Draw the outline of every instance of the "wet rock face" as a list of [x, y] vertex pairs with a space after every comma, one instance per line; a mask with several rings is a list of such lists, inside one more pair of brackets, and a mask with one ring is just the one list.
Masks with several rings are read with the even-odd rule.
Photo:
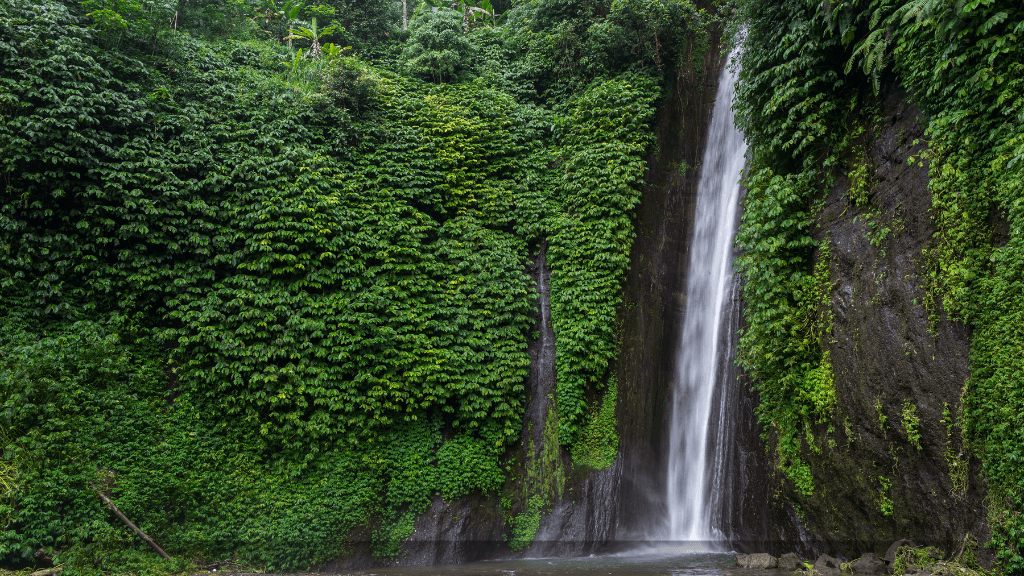
[[924, 285], [923, 250], [929, 248], [935, 229], [929, 214], [932, 199], [927, 188], [927, 167], [906, 161], [921, 154], [924, 137], [916, 109], [896, 90], [884, 97], [880, 123], [868, 131], [861, 148], [848, 159], [849, 174], [866, 163], [869, 203], [854, 204], [850, 178], [842, 176], [827, 198], [819, 218], [816, 239], [831, 244], [833, 334], [826, 344], [833, 363], [837, 403], [831, 431], [824, 425], [816, 430], [814, 443], [806, 446], [805, 455], [813, 469], [815, 493], [811, 498], [789, 495], [801, 505], [808, 530], [819, 540], [823, 550], [854, 557], [865, 551], [880, 553], [898, 536], [911, 536], [918, 542], [949, 548], [969, 531], [984, 542], [986, 530], [978, 461], [970, 460], [966, 484], [950, 475], [950, 461], [964, 460], [960, 432], [943, 419], [944, 410], [955, 416], [968, 375], [969, 330], [941, 316], [930, 324]]
[[718, 77], [725, 60], [717, 46], [718, 38], [712, 38], [712, 48], [705, 53], [700, 75], [689, 65], [678, 71], [676, 82], [658, 113], [656, 124], [658, 141], [647, 161], [644, 189], [635, 220], [636, 235], [630, 257], [630, 267], [619, 315], [619, 354], [616, 373], [619, 394], [616, 413], [620, 452], [621, 474], [617, 491], [615, 540], [622, 541], [659, 538], [659, 522], [666, 517], [665, 503], [668, 450], [668, 400], [673, 385], [675, 354], [686, 307], [686, 273], [700, 171], [696, 167], [702, 158], [713, 109]]

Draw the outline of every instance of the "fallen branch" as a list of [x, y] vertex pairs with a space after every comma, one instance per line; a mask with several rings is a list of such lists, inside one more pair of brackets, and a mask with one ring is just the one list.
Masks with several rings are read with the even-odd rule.
[[52, 576], [62, 571], [64, 567], [55, 567], [53, 568], [45, 569], [34, 572], [29, 576]]
[[116, 506], [112, 500], [111, 500], [98, 489], [94, 489], [100, 497], [107, 505], [110, 509], [124, 524], [135, 532], [159, 554], [162, 558], [170, 560], [170, 557], [147, 535], [130, 521]]

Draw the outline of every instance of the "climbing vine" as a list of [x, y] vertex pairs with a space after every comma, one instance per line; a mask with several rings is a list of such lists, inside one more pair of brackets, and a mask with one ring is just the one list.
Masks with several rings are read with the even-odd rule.
[[[556, 409], [544, 454], [545, 480], [519, 495], [524, 512], [507, 526], [514, 547], [529, 546], [541, 514], [561, 495], [560, 443], [586, 468], [607, 467], [616, 456], [615, 325], [656, 105], [665, 79], [688, 55], [705, 49], [713, 17], [685, 0], [523, 3], [502, 21], [465, 29], [446, 12], [417, 16], [407, 40], [387, 22], [354, 21], [363, 12], [387, 16], [391, 4], [339, 1], [315, 7], [267, 5], [218, 11], [191, 1], [172, 27], [167, 5], [46, 0], [28, 4], [0, 0], [0, 448], [0, 563], [29, 566], [40, 548], [70, 572], [184, 571], [181, 557], [209, 561], [231, 558], [265, 570], [300, 570], [325, 563], [365, 541], [377, 558], [395, 557], [434, 498], [452, 500], [474, 492], [493, 495], [507, 482], [509, 452], [519, 441], [537, 294], [526, 269], [538, 245], [547, 241], [551, 269], [552, 321], [558, 343]], [[144, 546], [98, 504], [92, 485], [103, 486], [122, 510], [180, 561], [152, 560]], [[592, 65], [571, 68], [550, 41], [563, 33], [559, 11], [571, 10]], [[451, 60], [437, 37], [450, 37], [461, 52]], [[324, 36], [320, 52], [305, 47]]]

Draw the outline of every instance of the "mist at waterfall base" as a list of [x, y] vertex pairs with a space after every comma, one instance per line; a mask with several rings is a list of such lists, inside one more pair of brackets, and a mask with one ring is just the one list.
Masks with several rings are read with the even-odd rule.
[[[734, 556], [720, 553], [701, 553], [690, 551], [688, 546], [674, 545], [652, 546], [619, 554], [597, 555], [579, 558], [529, 558], [517, 560], [490, 561], [448, 566], [416, 566], [370, 569], [339, 573], [345, 576], [563, 576], [594, 576], [612, 574], [616, 576], [649, 576], [676, 575], [699, 576], [766, 576], [766, 571], [742, 569], [737, 566]], [[768, 570], [768, 574], [774, 574], [776, 570]]]

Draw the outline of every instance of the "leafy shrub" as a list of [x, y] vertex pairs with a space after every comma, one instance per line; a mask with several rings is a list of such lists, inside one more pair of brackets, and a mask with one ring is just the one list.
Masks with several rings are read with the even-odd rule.
[[606, 391], [599, 410], [595, 411], [582, 434], [581, 440], [574, 445], [572, 451], [574, 463], [583, 467], [598, 470], [606, 468], [613, 464], [618, 454], [618, 437], [615, 429], [616, 425], [615, 412], [617, 392], [617, 386], [613, 378]]
[[463, 17], [456, 11], [445, 7], [426, 11], [410, 23], [410, 35], [402, 54], [407, 70], [413, 75], [438, 82], [455, 80], [473, 66], [474, 48], [463, 28]]
[[344, 28], [344, 43], [353, 45], [357, 50], [379, 50], [383, 44], [397, 35], [400, 24], [399, 9], [393, 0], [329, 0], [324, 3], [334, 8], [336, 21]]
[[632, 215], [639, 198], [645, 164], [641, 156], [653, 140], [653, 134], [646, 129], [654, 114], [653, 104], [657, 91], [652, 80], [638, 75], [629, 75], [594, 84], [570, 103], [559, 124], [561, 170], [556, 183], [556, 193], [562, 207], [553, 222], [548, 253], [551, 270], [551, 300], [553, 327], [558, 342], [557, 369], [557, 402], [559, 414], [559, 436], [563, 444], [574, 444], [583, 428], [587, 406], [586, 391], [608, 382], [610, 365], [617, 353], [615, 317], [621, 300], [621, 286], [626, 274], [633, 237]]
[[714, 12], [700, 10], [689, 0], [615, 0], [611, 2], [600, 0], [537, 0], [517, 7], [509, 14], [510, 28], [521, 30], [516, 40], [528, 46], [528, 60], [542, 92], [564, 95], [583, 90], [593, 78], [616, 75], [629, 71], [642, 71], [653, 76], [668, 78], [682, 66], [692, 64], [699, 74], [703, 53], [708, 49], [709, 31], [720, 21]]

